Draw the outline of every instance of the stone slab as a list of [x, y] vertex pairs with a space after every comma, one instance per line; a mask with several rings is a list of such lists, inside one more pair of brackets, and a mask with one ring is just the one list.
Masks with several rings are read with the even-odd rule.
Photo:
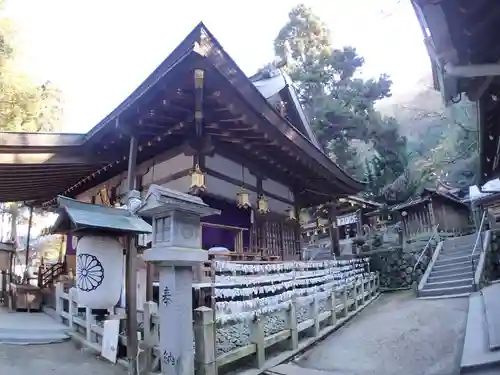
[[486, 323], [489, 345], [489, 350], [496, 350], [500, 349], [500, 284], [495, 284], [487, 287], [482, 290], [484, 304], [484, 308], [486, 317]]
[[461, 362], [461, 373], [500, 364], [500, 351], [490, 351], [489, 348], [486, 327], [486, 321], [482, 295], [475, 293], [470, 296], [466, 330], [464, 345]]

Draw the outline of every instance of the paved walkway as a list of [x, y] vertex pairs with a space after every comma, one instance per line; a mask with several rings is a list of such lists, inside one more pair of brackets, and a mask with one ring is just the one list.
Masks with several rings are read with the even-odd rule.
[[10, 312], [6, 309], [0, 307], [0, 374], [19, 375], [88, 375], [92, 374], [107, 375], [124, 375], [127, 371], [121, 366], [112, 364], [93, 355], [89, 351], [77, 348], [74, 342], [69, 341], [66, 332], [69, 328], [57, 322], [48, 315], [43, 313], [28, 313]]
[[41, 345], [33, 345], [25, 346], [0, 344], [0, 374], [11, 375], [91, 375], [125, 375], [126, 371], [121, 365], [113, 365], [103, 360], [99, 359], [94, 355], [85, 350], [76, 349], [74, 342], [64, 342], [64, 343]]
[[63, 342], [70, 337], [66, 334], [68, 327], [56, 321], [48, 315], [40, 312], [36, 313], [18, 312], [12, 312], [5, 308], [0, 307], [0, 344], [43, 344]]
[[[302, 367], [301, 375], [309, 375], [307, 369], [320, 370], [332, 375], [402, 375], [452, 375], [459, 374], [460, 360], [465, 331], [468, 303], [468, 298], [429, 300], [417, 300], [411, 292], [403, 292], [384, 295], [342, 328], [298, 360], [296, 364]], [[311, 371], [311, 375], [317, 371]]]

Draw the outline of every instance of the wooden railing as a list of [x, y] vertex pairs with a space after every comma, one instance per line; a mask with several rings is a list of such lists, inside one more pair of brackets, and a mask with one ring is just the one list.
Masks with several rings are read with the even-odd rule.
[[[250, 323], [250, 343], [227, 352], [217, 350], [215, 338], [218, 332], [236, 323], [229, 322], [215, 322], [214, 310], [208, 307], [200, 307], [194, 310], [195, 368], [197, 374], [217, 374], [220, 369], [246, 358], [252, 360], [255, 368], [263, 369], [269, 365], [268, 349], [276, 344], [286, 342], [288, 349], [280, 352], [278, 356], [291, 356], [338, 328], [347, 320], [356, 314], [379, 295], [379, 276], [375, 273], [357, 277], [355, 281], [337, 290], [332, 289], [325, 300], [320, 297], [324, 293], [319, 293], [306, 300], [302, 299], [292, 300], [287, 308], [283, 311], [286, 316], [286, 329], [267, 335], [264, 330], [266, 314], [262, 314]], [[99, 354], [102, 349], [103, 326], [101, 322], [97, 322], [87, 307], [84, 313], [79, 313], [75, 299], [75, 288], [65, 292], [62, 283], [57, 283], [56, 288], [56, 313], [64, 323], [71, 328], [70, 336]], [[162, 358], [159, 342], [159, 325], [158, 304], [148, 301], [136, 315], [143, 332], [139, 344], [138, 366], [141, 371], [157, 371], [161, 368]], [[308, 316], [299, 320], [297, 314], [298, 309], [308, 307]], [[121, 345], [126, 346], [127, 336], [120, 334], [118, 340]], [[124, 309], [115, 309], [115, 314], [125, 319]], [[320, 312], [319, 304], [326, 302], [326, 308]], [[119, 364], [128, 365], [124, 360], [118, 359]]]
[[38, 274], [38, 287], [43, 288], [49, 287], [53, 285], [58, 277], [65, 272], [65, 267], [64, 263], [58, 263], [50, 265], [46, 265], [39, 267]]

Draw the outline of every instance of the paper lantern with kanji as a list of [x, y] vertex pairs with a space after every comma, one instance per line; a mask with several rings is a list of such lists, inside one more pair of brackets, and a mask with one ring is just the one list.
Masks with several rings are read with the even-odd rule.
[[106, 309], [111, 308], [119, 301], [121, 294], [123, 275], [123, 247], [115, 237], [86, 235], [78, 240], [76, 255], [76, 283], [78, 304], [83, 307], [88, 307], [92, 309]]

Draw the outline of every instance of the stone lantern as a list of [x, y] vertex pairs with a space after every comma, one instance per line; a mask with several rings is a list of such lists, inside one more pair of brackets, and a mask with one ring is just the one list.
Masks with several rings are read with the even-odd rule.
[[156, 265], [159, 271], [160, 346], [162, 355], [162, 373], [170, 375], [194, 375], [192, 296], [193, 268], [208, 260], [208, 253], [201, 248], [201, 230], [200, 217], [221, 214], [219, 210], [212, 209], [202, 201], [199, 197], [164, 188], [157, 185], [151, 185], [145, 198], [145, 203], [136, 213], [143, 217], [151, 217], [153, 224], [152, 247], [144, 252], [143, 259]]
[[0, 242], [0, 287], [1, 285], [0, 294], [0, 300], [3, 300], [4, 304], [7, 305], [8, 295], [8, 288], [7, 284], [11, 281], [12, 278], [13, 258], [15, 254], [15, 246], [13, 242]]

